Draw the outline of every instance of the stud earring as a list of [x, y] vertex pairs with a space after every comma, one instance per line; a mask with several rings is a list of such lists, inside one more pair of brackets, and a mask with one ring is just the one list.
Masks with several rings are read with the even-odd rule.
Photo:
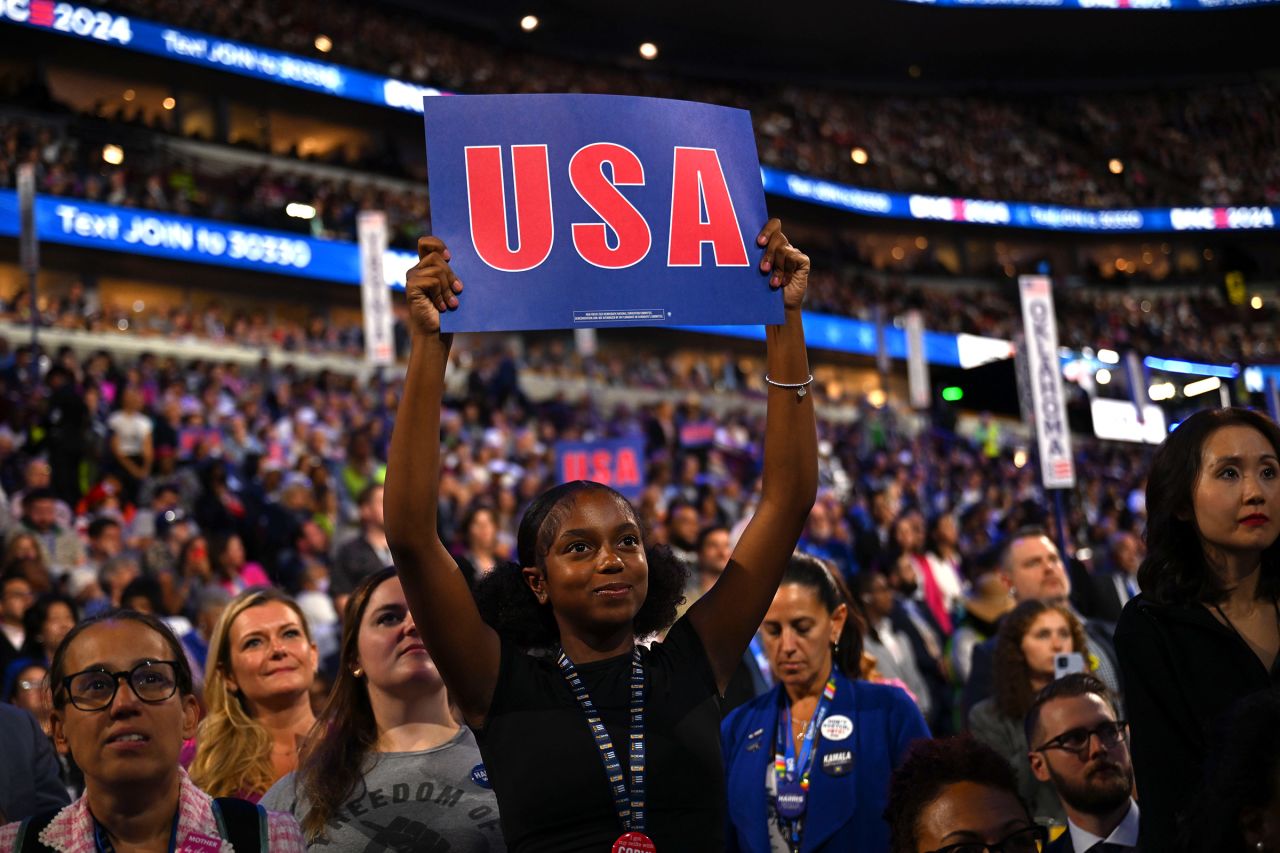
[[363, 670], [358, 667], [352, 670], [353, 677], [360, 678], [363, 676]]

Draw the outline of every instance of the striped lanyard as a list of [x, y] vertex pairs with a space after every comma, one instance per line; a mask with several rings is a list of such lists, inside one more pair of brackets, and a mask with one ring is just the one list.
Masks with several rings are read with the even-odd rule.
[[629, 760], [631, 784], [629, 789], [618, 756], [609, 734], [602, 721], [575, 666], [561, 648], [557, 663], [571, 691], [582, 709], [597, 746], [612, 792], [616, 811], [624, 829], [630, 832], [645, 832], [646, 821], [645, 806], [645, 738], [644, 715], [644, 674], [640, 646], [633, 649], [630, 685], [630, 749]]

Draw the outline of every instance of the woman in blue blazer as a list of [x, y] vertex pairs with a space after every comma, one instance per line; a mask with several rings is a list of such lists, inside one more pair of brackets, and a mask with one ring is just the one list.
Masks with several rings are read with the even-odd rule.
[[931, 736], [917, 706], [901, 688], [860, 681], [861, 632], [849, 610], [842, 584], [816, 558], [797, 553], [792, 558], [762, 627], [762, 637], [777, 687], [734, 711], [722, 723], [722, 746], [728, 787], [728, 852], [765, 853], [784, 849], [797, 853], [888, 853], [889, 828], [883, 817], [890, 777], [912, 740]]

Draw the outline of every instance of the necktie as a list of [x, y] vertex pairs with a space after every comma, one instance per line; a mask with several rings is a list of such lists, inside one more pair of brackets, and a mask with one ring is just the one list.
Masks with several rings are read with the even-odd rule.
[[1124, 845], [1103, 841], [1091, 847], [1086, 853], [1132, 853], [1134, 848]]

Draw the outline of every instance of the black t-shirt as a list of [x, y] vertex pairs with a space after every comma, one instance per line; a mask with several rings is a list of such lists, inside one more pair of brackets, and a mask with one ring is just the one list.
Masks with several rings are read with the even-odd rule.
[[[497, 798], [507, 847], [514, 853], [608, 853], [622, 831], [598, 749], [581, 710], [553, 657], [534, 657], [503, 641], [499, 679], [484, 728], [475, 734]], [[713, 673], [699, 637], [687, 619], [681, 618], [663, 641], [643, 653], [646, 684], [646, 778], [647, 833], [660, 853], [722, 851], [723, 847], [725, 781], [719, 741], [719, 702]], [[617, 751], [629, 784], [629, 692], [631, 653], [577, 667]]]

